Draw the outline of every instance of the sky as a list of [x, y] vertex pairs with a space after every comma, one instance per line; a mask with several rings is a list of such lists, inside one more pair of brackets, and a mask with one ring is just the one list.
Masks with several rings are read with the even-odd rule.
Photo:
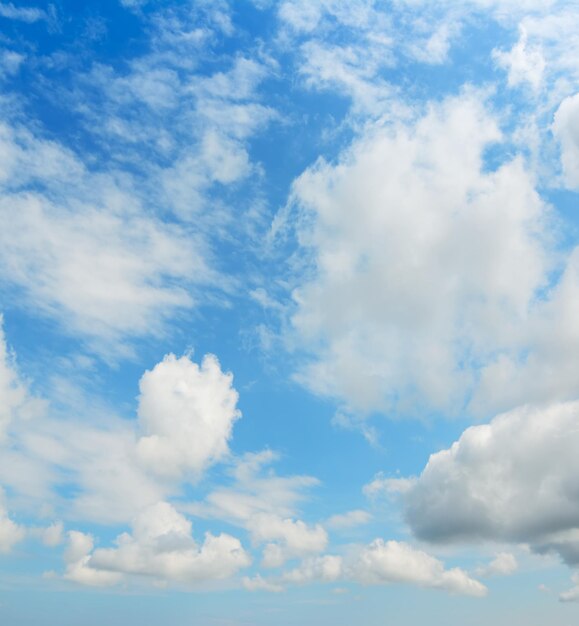
[[424, 626], [572, 626], [579, 620], [579, 160], [579, 3], [569, 0], [159, 0], [58, 1], [36, 3], [0, 2], [0, 623], [12, 626], [150, 626], [169, 623], [175, 626]]

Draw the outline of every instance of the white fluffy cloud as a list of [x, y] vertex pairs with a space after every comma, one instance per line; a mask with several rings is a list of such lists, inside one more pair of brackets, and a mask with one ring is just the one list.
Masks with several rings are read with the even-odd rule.
[[238, 395], [232, 385], [232, 374], [222, 372], [217, 357], [206, 354], [200, 366], [185, 357], [177, 358], [171, 354], [141, 377], [138, 416], [143, 435], [138, 441], [138, 452], [142, 460], [155, 472], [162, 475], [177, 476], [188, 471], [198, 475], [209, 464], [223, 458], [228, 452], [228, 441], [231, 436], [233, 424], [241, 415], [236, 407]]
[[[380, 410], [405, 414], [425, 405], [431, 410], [456, 412], [476, 390], [479, 369], [504, 353], [517, 359], [520, 351], [528, 350], [535, 330], [528, 321], [537, 291], [546, 285], [550, 261], [544, 242], [549, 212], [534, 189], [534, 181], [519, 158], [508, 161], [492, 172], [484, 167], [484, 150], [502, 138], [496, 123], [481, 101], [481, 94], [467, 93], [432, 106], [424, 116], [411, 123], [372, 128], [332, 165], [321, 160], [294, 181], [292, 204], [299, 212], [298, 236], [305, 253], [309, 255], [313, 277], [293, 292], [296, 306], [292, 321], [297, 345], [306, 347], [312, 359], [298, 374], [301, 381], [315, 392], [341, 399], [350, 411], [361, 413]], [[485, 411], [483, 399], [476, 398], [475, 409]], [[567, 392], [576, 388], [571, 380]], [[509, 377], [501, 383], [508, 389]]]
[[[238, 395], [233, 387], [231, 374], [223, 373], [216, 358], [209, 354], [199, 366], [187, 357], [178, 358], [170, 355], [142, 377], [138, 420], [123, 420], [109, 413], [110, 409], [104, 405], [95, 410], [87, 410], [76, 419], [61, 414], [52, 406], [41, 420], [12, 420], [8, 433], [11, 444], [3, 447], [0, 456], [0, 474], [3, 484], [15, 493], [20, 507], [31, 513], [43, 507], [67, 519], [106, 523], [126, 523], [140, 510], [179, 491], [183, 479], [199, 478], [206, 466], [223, 459], [228, 451], [228, 442], [234, 422], [239, 416], [236, 406]], [[74, 487], [74, 497], [68, 497], [62, 493], [62, 486]]]
[[381, 539], [377, 539], [361, 551], [351, 567], [351, 577], [365, 584], [403, 583], [444, 590], [451, 593], [475, 596], [484, 596], [487, 592], [486, 587], [479, 582], [469, 577], [467, 573], [459, 568], [445, 569], [442, 563], [434, 557], [403, 542], [391, 541], [385, 542]]
[[579, 492], [576, 479], [579, 468], [579, 458], [576, 453], [579, 442], [579, 402], [570, 402], [541, 408], [523, 407], [498, 416], [488, 424], [470, 427], [451, 448], [432, 455], [422, 473], [414, 483], [401, 494], [407, 522], [418, 537], [433, 542], [473, 542], [488, 540], [528, 543], [537, 552], [556, 551], [570, 564], [579, 564]]
[[306, 559], [296, 568], [285, 573], [282, 578], [284, 582], [292, 584], [303, 584], [311, 582], [333, 582], [339, 579], [343, 576], [343, 561], [342, 557], [334, 555], [322, 555], [324, 556], [311, 557]]
[[121, 580], [121, 576], [118, 572], [99, 571], [89, 566], [90, 554], [94, 546], [94, 541], [92, 535], [76, 531], [69, 531], [68, 536], [68, 544], [64, 556], [66, 567], [64, 578], [77, 583], [89, 586], [109, 586], [117, 583]]
[[252, 562], [238, 539], [226, 534], [214, 535], [206, 533], [204, 543], [198, 546], [191, 534], [192, 527], [190, 522], [167, 502], [159, 502], [140, 513], [133, 522], [132, 534], [124, 533], [117, 538], [115, 548], [99, 548], [92, 553], [85, 566], [98, 572], [149, 576], [157, 579], [191, 583], [229, 578], [240, 569], [248, 566]]
[[365, 585], [404, 584], [436, 589], [459, 595], [484, 596], [487, 592], [486, 587], [459, 568], [446, 569], [441, 561], [423, 551], [417, 549], [404, 542], [377, 539], [366, 546], [350, 546], [345, 556], [325, 555], [309, 557], [305, 559], [295, 568], [286, 572], [276, 581], [264, 581], [270, 585], [301, 584], [316, 582], [350, 581]]
[[166, 502], [159, 502], [140, 512], [132, 522], [132, 533], [123, 533], [116, 539], [114, 548], [95, 548], [92, 536], [76, 531], [69, 531], [69, 543], [65, 556], [66, 567], [65, 578], [81, 584], [97, 586], [105, 586], [118, 583], [127, 575], [144, 576], [160, 582], [200, 583], [207, 581], [228, 578], [250, 564], [251, 560], [238, 539], [226, 534], [214, 535], [206, 532], [203, 544], [198, 545], [191, 535], [192, 523]]
[[529, 47], [526, 30], [521, 27], [520, 39], [511, 50], [507, 52], [501, 51], [496, 51], [494, 55], [497, 63], [508, 71], [508, 82], [510, 86], [514, 86], [524, 83], [529, 83], [536, 91], [540, 88], [545, 68], [545, 60], [539, 47]]
[[302, 521], [265, 514], [256, 514], [248, 521], [247, 526], [254, 543], [259, 544], [265, 544], [262, 565], [267, 568], [278, 567], [284, 564], [286, 560], [318, 553], [323, 551], [327, 547], [328, 539], [326, 531], [321, 525], [310, 526]]
[[263, 566], [269, 568], [282, 566], [288, 559], [300, 558], [323, 551], [329, 542], [327, 532], [321, 524], [308, 524], [297, 518], [298, 513], [297, 506], [304, 498], [307, 489], [318, 484], [317, 480], [310, 476], [277, 476], [272, 469], [263, 470], [278, 457], [273, 451], [268, 450], [258, 453], [250, 453], [236, 461], [232, 469], [232, 484], [219, 487], [209, 492], [204, 501], [185, 505], [183, 509], [198, 516], [226, 520], [247, 530], [255, 547], [263, 547]]

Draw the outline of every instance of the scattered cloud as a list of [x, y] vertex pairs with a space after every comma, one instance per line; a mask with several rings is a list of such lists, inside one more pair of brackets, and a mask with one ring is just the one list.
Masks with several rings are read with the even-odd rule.
[[[310, 261], [309, 281], [300, 281], [293, 294], [292, 339], [296, 348], [304, 347], [311, 359], [297, 372], [297, 378], [313, 392], [341, 400], [345, 412], [359, 416], [376, 411], [392, 414], [415, 414], [425, 408], [452, 414], [463, 408], [471, 396], [471, 410], [485, 414], [492, 397], [510, 391], [511, 379], [494, 380], [493, 395], [487, 392], [487, 381], [483, 378], [484, 394], [477, 395], [480, 369], [499, 361], [501, 354], [515, 360], [535, 342], [535, 328], [527, 321], [541, 289], [545, 289], [553, 263], [548, 250], [549, 209], [535, 191], [533, 178], [519, 158], [508, 160], [491, 172], [484, 166], [484, 150], [502, 139], [497, 123], [485, 106], [480, 93], [467, 92], [431, 106], [412, 123], [370, 127], [333, 165], [320, 159], [294, 182], [291, 203], [302, 255]], [[551, 375], [545, 385], [564, 386]], [[523, 397], [527, 387], [517, 389], [516, 403]], [[570, 380], [567, 394], [576, 388]]]
[[6, 553], [10, 551], [14, 545], [23, 540], [26, 534], [25, 528], [16, 523], [9, 517], [4, 505], [4, 493], [0, 488], [0, 553]]
[[217, 357], [206, 354], [200, 366], [185, 357], [177, 358], [173, 355], [169, 355], [150, 371], [146, 372], [141, 379], [138, 413], [140, 427], [143, 433], [137, 444], [138, 455], [153, 472], [168, 476], [179, 476], [188, 472], [198, 476], [209, 464], [221, 459], [229, 452], [227, 443], [231, 436], [234, 422], [242, 415], [237, 408], [238, 394], [232, 386], [232, 373], [222, 373]]
[[[496, 541], [530, 544], [535, 552], [557, 552], [570, 566], [579, 563], [579, 495], [576, 488], [577, 457], [575, 453], [579, 431], [579, 407], [576, 401], [542, 407], [521, 407], [496, 417], [488, 424], [469, 427], [450, 448], [432, 455], [422, 473], [411, 487], [400, 495], [407, 521], [416, 537], [433, 543]], [[501, 557], [501, 563], [495, 565], [508, 565], [508, 557]]]
[[16, 6], [12, 3], [6, 3], [2, 2], [0, 5], [0, 16], [7, 19], [16, 20], [28, 23], [33, 23], [38, 21], [47, 19], [47, 15], [43, 10], [33, 7], [28, 7]]
[[148, 576], [156, 579], [192, 583], [229, 578], [239, 570], [249, 565], [251, 560], [238, 539], [226, 534], [214, 535], [206, 533], [203, 544], [198, 546], [191, 535], [191, 523], [166, 502], [159, 502], [140, 513], [135, 519], [132, 525], [132, 534], [124, 533], [117, 538], [115, 548], [97, 548], [90, 556], [86, 564], [87, 568], [106, 575], [125, 574]]
[[424, 587], [439, 589], [455, 594], [481, 597], [486, 595], [487, 591], [486, 587], [479, 582], [469, 577], [466, 572], [458, 568], [446, 570], [441, 562], [421, 550], [417, 550], [404, 542], [390, 541], [385, 542], [381, 539], [377, 539], [362, 550], [352, 566], [352, 577], [365, 584], [385, 584], [398, 583], [413, 584]]

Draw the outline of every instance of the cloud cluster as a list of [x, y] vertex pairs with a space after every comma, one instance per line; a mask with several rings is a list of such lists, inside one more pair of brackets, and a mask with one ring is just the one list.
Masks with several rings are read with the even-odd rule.
[[[0, 473], [3, 483], [15, 493], [20, 506], [31, 512], [41, 506], [60, 513], [69, 519], [106, 523], [125, 523], [132, 519], [136, 512], [177, 492], [185, 478], [197, 479], [208, 466], [224, 457], [233, 424], [239, 415], [236, 407], [237, 393], [232, 386], [231, 374], [223, 373], [216, 358], [208, 354], [199, 367], [187, 357], [177, 358], [170, 355], [142, 377], [138, 420], [128, 421], [104, 414], [84, 415], [84, 419], [73, 419], [48, 410], [45, 417], [23, 423], [21, 419], [13, 422], [9, 433], [11, 445], [3, 448], [0, 457]], [[73, 498], [62, 494], [63, 485], [73, 489]]]
[[[521, 407], [496, 417], [488, 424], [470, 427], [450, 448], [432, 455], [422, 473], [401, 495], [407, 521], [417, 538], [436, 543], [493, 541], [527, 543], [537, 552], [556, 551], [570, 565], [579, 564], [579, 492], [576, 479], [579, 463], [576, 452], [579, 434], [579, 404], [574, 402], [540, 407]], [[504, 557], [490, 569], [509, 569], [513, 563]]]
[[345, 556], [333, 555], [328, 554], [306, 558], [295, 568], [285, 572], [279, 579], [265, 580], [261, 578], [247, 581], [246, 587], [252, 590], [261, 589], [271, 591], [278, 591], [280, 586], [318, 582], [326, 583], [340, 581], [354, 582], [365, 585], [405, 584], [445, 591], [452, 594], [481, 597], [486, 595], [487, 589], [483, 584], [469, 576], [467, 572], [459, 568], [446, 569], [441, 561], [421, 550], [416, 549], [404, 542], [377, 539], [364, 546], [350, 546]]
[[161, 581], [165, 580], [192, 583], [229, 578], [240, 569], [248, 566], [252, 562], [238, 539], [226, 534], [214, 535], [207, 533], [203, 544], [197, 545], [191, 534], [192, 526], [190, 522], [166, 502], [159, 502], [144, 510], [133, 521], [131, 534], [125, 532], [116, 539], [117, 548], [100, 548], [92, 552], [85, 564], [85, 568], [106, 574], [129, 574], [153, 577]]
[[451, 593], [483, 597], [487, 592], [486, 587], [479, 582], [471, 578], [465, 571], [458, 568], [446, 570], [441, 562], [425, 552], [418, 550], [403, 542], [389, 541], [385, 542], [381, 539], [377, 539], [362, 550], [352, 566], [353, 578], [367, 584], [403, 583], [444, 590]]
[[217, 278], [206, 262], [206, 247], [198, 236], [177, 225], [167, 224], [147, 213], [131, 185], [119, 175], [90, 171], [77, 156], [57, 143], [37, 137], [22, 127], [3, 124], [0, 130], [0, 216], [4, 225], [0, 233], [0, 280], [7, 291], [11, 288], [35, 311], [57, 319], [65, 332], [88, 339], [91, 346], [97, 352], [112, 355], [127, 352], [126, 339], [161, 332], [167, 317], [195, 305], [194, 286], [211, 282]]
[[[520, 367], [528, 376], [552, 347], [546, 329], [551, 326], [548, 315], [568, 315], [570, 303], [559, 301], [556, 288], [548, 304], [539, 303], [538, 292], [548, 286], [548, 273], [554, 265], [547, 245], [550, 211], [535, 191], [534, 180], [519, 157], [504, 162], [496, 169], [486, 167], [485, 150], [502, 139], [497, 123], [481, 101], [481, 94], [468, 92], [429, 107], [426, 113], [412, 122], [372, 127], [332, 164], [320, 160], [295, 180], [291, 202], [298, 214], [298, 237], [314, 278], [300, 282], [294, 293], [295, 309], [292, 319], [295, 343], [308, 351], [312, 359], [297, 375], [313, 391], [342, 400], [349, 411], [363, 414], [378, 410], [402, 414], [423, 410], [455, 413], [471, 399], [471, 410], [481, 412], [524, 398], [527, 390], [525, 375], [515, 386], [504, 366], [502, 381], [495, 369], [508, 362], [515, 371]], [[545, 371], [544, 396], [574, 392], [575, 383]], [[547, 358], [550, 369], [561, 360], [552, 349]], [[574, 330], [565, 324], [561, 332], [571, 342]], [[496, 403], [488, 392], [491, 380]], [[565, 276], [557, 287], [564, 290]]]

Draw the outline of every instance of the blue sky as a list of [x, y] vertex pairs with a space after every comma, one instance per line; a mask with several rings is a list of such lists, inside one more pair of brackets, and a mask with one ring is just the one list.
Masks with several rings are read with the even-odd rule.
[[0, 590], [0, 621], [12, 626], [100, 624], [303, 625], [479, 625], [571, 626], [578, 619], [579, 583], [578, 397], [579, 229], [579, 10], [574, 2], [487, 0], [296, 0], [192, 1], [114, 0], [98, 3], [63, 1], [41, 4], [0, 2]]

